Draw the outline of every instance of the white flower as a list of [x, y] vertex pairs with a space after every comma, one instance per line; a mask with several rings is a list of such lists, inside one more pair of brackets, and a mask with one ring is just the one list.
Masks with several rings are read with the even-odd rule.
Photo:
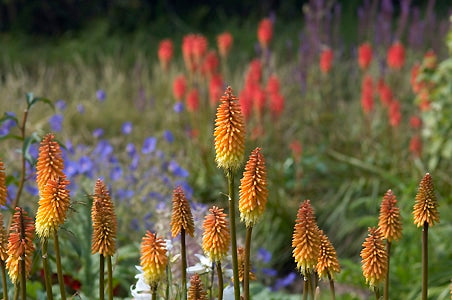
[[187, 273], [192, 274], [196, 273], [201, 274], [207, 273], [211, 271], [212, 264], [211, 260], [203, 255], [199, 254], [193, 254], [201, 261], [193, 266], [191, 266], [186, 269]]
[[145, 282], [144, 278], [144, 274], [142, 269], [141, 266], [135, 266], [136, 268], [140, 273], [135, 276], [138, 280], [136, 284], [134, 289], [131, 285], [130, 289], [133, 299], [140, 300], [147, 300], [151, 299], [150, 288], [150, 286]]
[[165, 239], [166, 247], [168, 254], [172, 251], [173, 247], [172, 240], [170, 239]]
[[223, 300], [234, 300], [235, 298], [234, 291], [234, 287], [232, 285], [228, 285], [223, 291]]

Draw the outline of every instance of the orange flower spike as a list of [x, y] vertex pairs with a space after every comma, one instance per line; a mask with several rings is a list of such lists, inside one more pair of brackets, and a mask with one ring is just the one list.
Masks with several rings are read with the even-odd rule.
[[[238, 258], [239, 278], [239, 282], [243, 282], [244, 275], [245, 257], [245, 250], [243, 247], [239, 247], [237, 248]], [[255, 274], [251, 271], [252, 267], [250, 264], [249, 271], [249, 276], [250, 280], [256, 280], [256, 278]]]
[[227, 215], [223, 211], [223, 209], [213, 206], [210, 210], [209, 208], [210, 213], [205, 218], [203, 225], [204, 232], [203, 235], [202, 247], [204, 251], [212, 261], [221, 261], [226, 255], [228, 251], [230, 243], [230, 236], [228, 223], [227, 219]]
[[218, 167], [226, 169], [235, 169], [239, 168], [243, 160], [245, 148], [245, 127], [244, 120], [238, 98], [232, 94], [232, 90], [229, 85], [221, 99], [221, 103], [217, 110], [214, 135], [215, 139], [216, 160]]
[[186, 198], [184, 192], [180, 186], [173, 191], [173, 206], [171, 222], [171, 228], [172, 236], [175, 237], [180, 234], [182, 229], [188, 234], [192, 237], [194, 236], [194, 222], [189, 202]]
[[13, 216], [12, 224], [10, 230], [10, 235], [8, 241], [8, 249], [7, 251], [8, 257], [6, 261], [6, 267], [12, 282], [15, 284], [19, 281], [20, 267], [19, 261], [25, 256], [25, 261], [26, 275], [27, 277], [31, 270], [31, 263], [33, 252], [35, 249], [33, 242], [34, 229], [33, 221], [22, 208], [16, 207], [16, 211]]
[[257, 222], [264, 212], [268, 197], [267, 180], [267, 175], [264, 157], [261, 152], [261, 148], [256, 148], [251, 154], [245, 168], [241, 181], [239, 195], [239, 209], [242, 221], [244, 221], [247, 227], [253, 226]]
[[387, 263], [387, 255], [385, 247], [383, 241], [383, 237], [379, 229], [374, 227], [372, 228], [368, 228], [369, 232], [368, 236], [363, 243], [363, 248], [360, 254], [362, 261], [362, 266], [363, 274], [367, 282], [370, 286], [374, 286], [385, 280], [386, 275], [388, 266]]
[[320, 250], [316, 267], [316, 270], [320, 278], [327, 277], [328, 273], [334, 279], [334, 274], [340, 272], [340, 266], [338, 261], [336, 252], [332, 244], [322, 230], [319, 231], [320, 239]]
[[64, 170], [64, 164], [62, 156], [62, 152], [58, 143], [54, 139], [54, 134], [47, 134], [41, 142], [39, 150], [39, 155], [37, 163], [37, 179], [36, 179], [39, 191], [39, 194], [43, 192], [47, 183], [49, 180], [58, 181], [58, 177], [64, 177], [63, 168]]
[[70, 182], [63, 177], [59, 177], [58, 181], [50, 180], [48, 181], [44, 189], [40, 194], [39, 207], [36, 216], [36, 233], [41, 238], [48, 238], [51, 234], [57, 230], [60, 225], [64, 224], [67, 211], [70, 205], [70, 198], [69, 191], [67, 188]]
[[227, 57], [233, 44], [233, 38], [232, 34], [228, 32], [225, 32], [217, 36], [217, 45], [219, 52], [222, 57]]
[[93, 226], [92, 243], [92, 253], [98, 253], [107, 256], [113, 256], [115, 252], [115, 242], [117, 231], [117, 222], [113, 204], [108, 191], [105, 185], [101, 179], [98, 179], [95, 186], [95, 191], [93, 204], [91, 213]]
[[2, 205], [2, 206], [6, 205], [7, 197], [6, 179], [6, 175], [4, 165], [2, 161], [0, 159], [0, 205]]
[[6, 261], [8, 257], [7, 253], [8, 245], [8, 236], [6, 230], [4, 226], [3, 217], [3, 216], [0, 212], [0, 258], [2, 261]]
[[415, 200], [415, 204], [413, 210], [414, 219], [414, 223], [419, 227], [423, 226], [425, 221], [431, 226], [432, 226], [440, 222], [439, 217], [438, 206], [439, 206], [434, 192], [434, 188], [431, 175], [427, 172], [419, 184], [419, 188]]
[[379, 222], [378, 226], [384, 238], [385, 238], [390, 242], [395, 241], [401, 238], [402, 230], [401, 218], [399, 209], [397, 206], [397, 201], [396, 197], [393, 193], [392, 190], [388, 190], [385, 194], [382, 201], [380, 209]]
[[320, 241], [319, 230], [315, 218], [314, 212], [310, 204], [310, 200], [305, 200], [300, 206], [297, 215], [296, 223], [294, 229], [292, 244], [293, 250], [293, 256], [297, 265], [300, 270], [301, 274], [305, 276], [311, 272], [316, 266], [320, 249]]
[[206, 292], [198, 274], [196, 272], [190, 279], [190, 287], [188, 291], [188, 300], [207, 300], [207, 292]]
[[166, 246], [165, 241], [161, 237], [157, 237], [157, 234], [152, 233], [148, 230], [146, 234], [142, 240], [140, 254], [141, 252], [140, 264], [143, 269], [145, 282], [150, 285], [156, 284], [165, 274], [168, 261]]

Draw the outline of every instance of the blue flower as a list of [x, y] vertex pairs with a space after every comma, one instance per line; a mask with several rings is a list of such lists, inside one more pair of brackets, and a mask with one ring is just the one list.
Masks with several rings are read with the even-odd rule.
[[262, 272], [267, 276], [274, 277], [277, 275], [277, 271], [275, 269], [267, 268], [262, 268]]
[[91, 177], [93, 169], [93, 163], [90, 157], [86, 156], [81, 156], [78, 162], [78, 171], [80, 174], [84, 174], [89, 176], [90, 177]]
[[183, 177], [187, 177], [189, 176], [189, 172], [183, 168], [179, 166], [179, 165], [175, 160], [171, 160], [168, 166], [168, 170], [171, 172], [176, 176]]
[[122, 168], [118, 165], [111, 170], [110, 174], [110, 178], [112, 181], [116, 181], [122, 178], [123, 173]]
[[95, 128], [97, 129], [93, 130], [92, 134], [94, 138], [99, 138], [104, 134], [104, 130], [101, 128]]
[[16, 196], [17, 192], [17, 186], [13, 184], [9, 184], [7, 187], [7, 193], [8, 199], [6, 200], [10, 200], [6, 202], [9, 204]]
[[169, 143], [173, 143], [174, 141], [174, 137], [171, 131], [169, 130], [165, 130], [163, 135], [164, 135], [165, 140]]
[[157, 139], [154, 137], [149, 137], [145, 139], [143, 144], [142, 151], [143, 154], [148, 154], [154, 151], [156, 148]]
[[67, 152], [71, 154], [74, 154], [74, 148], [72, 143], [71, 140], [67, 139], [66, 138], [65, 147]]
[[130, 156], [128, 157], [133, 157], [136, 153], [136, 148], [134, 144], [132, 143], [128, 143], [126, 146], [126, 153]]
[[60, 99], [56, 101], [55, 106], [58, 110], [63, 111], [65, 110], [67, 105], [66, 104], [65, 100]]
[[96, 96], [99, 101], [103, 102], [106, 98], [106, 92], [104, 90], [100, 89], [96, 91]]
[[37, 187], [30, 185], [26, 185], [25, 187], [25, 191], [27, 191], [30, 195], [35, 196], [37, 196], [39, 193], [38, 189], [37, 188]]
[[[0, 136], [8, 135], [11, 129], [12, 128], [16, 126], [16, 121], [13, 119], [7, 119], [1, 124], [0, 131]], [[6, 115], [10, 116], [15, 117], [15, 114], [12, 112], [6, 112]]]
[[271, 261], [272, 255], [270, 252], [265, 249], [261, 247], [261, 248], [258, 249], [257, 259], [265, 263], [269, 263]]
[[290, 272], [286, 277], [276, 280], [275, 284], [272, 288], [272, 290], [276, 291], [289, 285], [295, 280], [297, 276], [295, 272]]
[[174, 183], [174, 186], [181, 186], [184, 192], [187, 199], [189, 200], [191, 199], [193, 194], [193, 190], [191, 186], [186, 181], [182, 180], [179, 180]]
[[131, 122], [124, 122], [122, 125], [122, 129], [121, 129], [123, 134], [127, 135], [131, 133], [133, 127]]
[[96, 156], [97, 155], [101, 156], [101, 158], [105, 158], [109, 156], [109, 155], [113, 153], [113, 148], [110, 143], [106, 140], [100, 140], [93, 152]]
[[137, 156], [136, 154], [132, 159], [132, 161], [130, 165], [129, 166], [130, 170], [134, 171], [135, 170], [138, 168], [139, 158], [138, 154]]
[[49, 122], [51, 130], [55, 132], [60, 132], [62, 129], [63, 115], [59, 114], [56, 114], [51, 117], [50, 116]]
[[32, 143], [34, 144], [31, 144], [28, 150], [28, 152], [32, 158], [36, 160], [38, 158], [39, 152], [38, 147], [36, 143]]
[[77, 111], [81, 114], [83, 114], [85, 112], [85, 108], [83, 104], [78, 104], [77, 107]]
[[184, 109], [184, 104], [182, 102], [178, 102], [174, 104], [173, 109], [176, 113], [181, 113]]
[[78, 171], [79, 167], [77, 163], [77, 162], [72, 161], [68, 160], [65, 161], [65, 166], [64, 173], [67, 174], [68, 178], [70, 179], [78, 174]]
[[135, 231], [139, 231], [140, 229], [140, 221], [139, 223], [138, 219], [134, 218], [131, 222], [130, 225], [131, 229]]

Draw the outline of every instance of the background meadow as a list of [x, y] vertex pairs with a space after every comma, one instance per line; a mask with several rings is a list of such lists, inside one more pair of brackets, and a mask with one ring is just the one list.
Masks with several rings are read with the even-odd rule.
[[[22, 152], [27, 156], [26, 183], [21, 203], [32, 216], [36, 213], [38, 199], [34, 173], [39, 141], [48, 132], [53, 132], [64, 147], [65, 172], [71, 182], [71, 210], [60, 234], [62, 257], [67, 289], [85, 299], [96, 298], [98, 266], [96, 256], [91, 255], [90, 196], [97, 178], [103, 178], [110, 190], [118, 218], [118, 245], [114, 263], [115, 297], [130, 298], [139, 262], [139, 242], [146, 230], [153, 230], [169, 240], [172, 190], [181, 185], [192, 205], [197, 235], [189, 244], [188, 266], [199, 264], [202, 220], [211, 205], [228, 206], [223, 170], [216, 167], [213, 142], [214, 120], [219, 98], [229, 84], [239, 98], [246, 117], [246, 156], [256, 147], [262, 147], [267, 166], [269, 197], [263, 220], [254, 228], [252, 262], [257, 278], [250, 289], [255, 299], [298, 299], [303, 283], [292, 257], [291, 239], [298, 206], [304, 199], [310, 199], [319, 224], [336, 248], [342, 270], [337, 276], [338, 299], [368, 299], [371, 294], [362, 276], [359, 253], [368, 227], [376, 226], [381, 200], [387, 190], [392, 189], [398, 200], [403, 222], [403, 238], [393, 245], [391, 263], [391, 292], [395, 299], [419, 299], [421, 263], [420, 232], [413, 223], [411, 213], [419, 181], [426, 172], [432, 174], [438, 199], [441, 222], [430, 230], [429, 299], [446, 299], [450, 298], [452, 215], [451, 179], [452, 131], [452, 35], [450, 31], [450, 6], [432, 1], [313, 1], [241, 4], [220, 5], [215, 12], [207, 1], [189, 9], [182, 4], [112, 1], [108, 4], [98, 0], [87, 6], [73, 7], [71, 3], [56, 4], [50, 12], [30, 5], [29, 15], [40, 13], [48, 25], [33, 23], [24, 10], [12, 16], [9, 5], [0, 4], [2, 13], [8, 16], [2, 24], [0, 38], [0, 100], [2, 112], [21, 120], [28, 93], [49, 99], [52, 105], [37, 103], [30, 111], [25, 146], [13, 136], [20, 135], [15, 118], [3, 118], [0, 130], [0, 155], [6, 166], [9, 203], [3, 208], [5, 216], [17, 190]], [[190, 72], [183, 55], [184, 38], [192, 33], [204, 37], [198, 70]], [[35, 257], [28, 295], [33, 298], [45, 299], [39, 260]], [[234, 42], [227, 56], [219, 56], [217, 34], [230, 32]], [[159, 42], [169, 38], [173, 45], [167, 70], [158, 56]], [[266, 45], [258, 37], [259, 22], [268, 17], [273, 32]], [[368, 42], [373, 54], [367, 67], [359, 66], [359, 47]], [[404, 55], [396, 55], [388, 65], [389, 50], [398, 40], [402, 44]], [[75, 11], [72, 22], [62, 21], [67, 7]], [[239, 226], [238, 245], [244, 245], [244, 231]], [[185, 79], [185, 88], [173, 85], [182, 75]], [[418, 77], [411, 75], [416, 64], [419, 68]], [[327, 287], [322, 297], [328, 298]]]

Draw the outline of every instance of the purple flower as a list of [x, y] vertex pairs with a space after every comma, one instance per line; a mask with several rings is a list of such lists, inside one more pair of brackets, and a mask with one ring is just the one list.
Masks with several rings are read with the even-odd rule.
[[63, 115], [59, 114], [56, 114], [51, 117], [50, 116], [49, 122], [51, 130], [55, 132], [60, 132], [62, 129]]
[[124, 122], [122, 125], [122, 133], [126, 135], [130, 134], [132, 131], [132, 129], [133, 127], [131, 122]]
[[131, 157], [133, 157], [136, 153], [136, 148], [134, 144], [132, 143], [128, 143], [126, 146], [126, 153]]
[[25, 187], [25, 191], [27, 191], [30, 195], [35, 196], [37, 196], [39, 192], [37, 188], [37, 187], [29, 185], [26, 185]]
[[297, 277], [295, 272], [290, 272], [286, 277], [276, 280], [275, 284], [272, 288], [272, 290], [276, 291], [289, 285], [293, 282], [296, 278]]
[[74, 154], [74, 148], [72, 143], [71, 140], [67, 139], [66, 138], [65, 146], [68, 153], [73, 154]]
[[96, 91], [96, 96], [99, 101], [103, 102], [106, 98], [106, 92], [104, 90], [100, 89]]
[[110, 178], [112, 181], [116, 181], [122, 178], [123, 173], [122, 168], [118, 165], [114, 167], [110, 173]]
[[130, 225], [131, 229], [135, 231], [139, 231], [140, 229], [140, 221], [139, 223], [138, 219], [134, 218], [131, 222]]
[[267, 268], [262, 268], [262, 272], [267, 276], [274, 277], [277, 275], [277, 271], [275, 269]]
[[178, 102], [174, 104], [173, 109], [176, 113], [181, 113], [184, 109], [184, 104], [182, 102]]
[[39, 154], [39, 152], [38, 147], [36, 143], [32, 143], [34, 144], [31, 144], [28, 150], [28, 152], [33, 159], [37, 159]]
[[77, 175], [78, 171], [78, 166], [77, 162], [71, 161], [70, 160], [65, 162], [65, 166], [64, 173], [67, 174], [68, 178], [70, 179], [75, 176]]
[[169, 130], [165, 130], [163, 135], [164, 135], [165, 140], [169, 143], [173, 143], [174, 141], [174, 137], [171, 131]]
[[16, 196], [17, 190], [17, 186], [13, 184], [9, 184], [7, 187], [7, 192], [8, 200], [10, 200], [6, 202], [9, 204]]
[[134, 192], [133, 190], [125, 189], [118, 189], [117, 193], [116, 194], [118, 198], [119, 199], [121, 200], [128, 199], [132, 198], [134, 196]]
[[113, 148], [107, 140], [100, 140], [98, 144], [93, 152], [95, 155], [99, 155], [103, 158], [108, 157], [113, 152]]
[[143, 154], [148, 154], [154, 151], [156, 148], [157, 139], [154, 137], [149, 137], [145, 139], [141, 150]]
[[[10, 130], [15, 126], [16, 126], [16, 121], [13, 119], [7, 119], [1, 124], [0, 131], [0, 136], [3, 136], [9, 134]], [[13, 117], [15, 117], [15, 114], [12, 112], [8, 112], [5, 114]]]
[[265, 249], [261, 247], [261, 248], [258, 249], [257, 259], [265, 263], [269, 263], [271, 261], [272, 255], [270, 252]]
[[80, 174], [84, 174], [90, 176], [91, 173], [92, 175], [93, 163], [90, 157], [86, 156], [81, 156], [78, 162], [78, 171]]
[[102, 135], [103, 137], [104, 131], [102, 128], [97, 128], [93, 130], [92, 134], [94, 138], [100, 138]]
[[139, 158], [138, 154], [137, 156], [136, 154], [132, 159], [132, 161], [130, 165], [129, 166], [130, 170], [134, 171], [135, 170], [138, 168]]
[[189, 172], [183, 168], [179, 166], [179, 165], [175, 160], [171, 160], [168, 166], [168, 170], [171, 172], [176, 176], [183, 177], [187, 177], [189, 176]]
[[55, 105], [58, 110], [63, 111], [65, 110], [67, 105], [65, 101], [65, 100], [60, 99], [56, 101]]
[[78, 112], [81, 114], [83, 114], [85, 112], [85, 108], [83, 104], [78, 104], [77, 107]]

